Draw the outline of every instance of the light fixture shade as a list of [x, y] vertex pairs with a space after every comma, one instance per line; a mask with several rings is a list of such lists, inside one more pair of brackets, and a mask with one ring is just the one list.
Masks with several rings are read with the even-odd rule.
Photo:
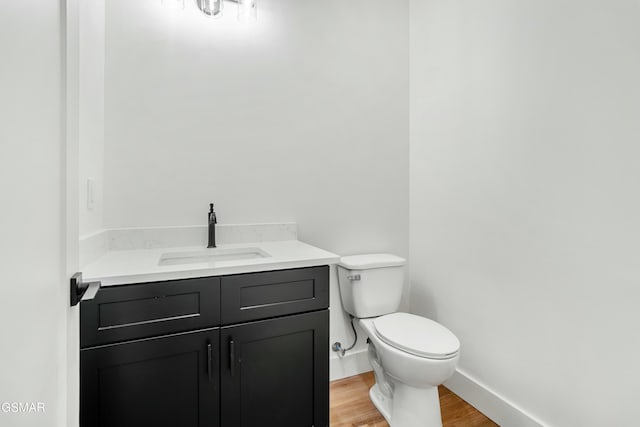
[[255, 22], [257, 19], [257, 0], [238, 0], [238, 20], [245, 22]]
[[196, 0], [196, 3], [199, 9], [205, 14], [212, 17], [216, 17], [221, 15], [223, 7], [223, 0]]

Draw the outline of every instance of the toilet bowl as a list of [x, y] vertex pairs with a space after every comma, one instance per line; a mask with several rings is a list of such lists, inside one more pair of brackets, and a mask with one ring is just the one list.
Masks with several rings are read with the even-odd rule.
[[[431, 353], [430, 357], [425, 354], [419, 355], [406, 346], [394, 345], [376, 329], [376, 320], [388, 320], [384, 318], [402, 314], [404, 322], [413, 324], [414, 330], [418, 334], [422, 322], [430, 319], [405, 313], [395, 313], [374, 319], [360, 319], [359, 323], [369, 338], [369, 360], [376, 371], [376, 384], [370, 391], [371, 400], [392, 427], [422, 427], [441, 426], [441, 415], [437, 387], [451, 377], [455, 371], [459, 357], [459, 344], [454, 335], [442, 327], [445, 340], [450, 340], [450, 347], [441, 354]], [[414, 347], [427, 343], [434, 336], [425, 331], [421, 342]], [[434, 325], [441, 326], [434, 321]]]
[[338, 272], [341, 297], [345, 310], [356, 318], [369, 339], [369, 360], [375, 373], [376, 383], [370, 390], [370, 399], [392, 427], [442, 427], [438, 391], [437, 387], [454, 374], [459, 357], [460, 343], [453, 333], [435, 321], [409, 313], [396, 312], [399, 306], [402, 292], [405, 259], [387, 254], [375, 254], [343, 257], [338, 266]]

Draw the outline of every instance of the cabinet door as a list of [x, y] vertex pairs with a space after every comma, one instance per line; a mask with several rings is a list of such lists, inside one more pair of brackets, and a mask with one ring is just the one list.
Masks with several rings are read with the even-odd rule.
[[215, 427], [219, 425], [219, 328], [202, 331], [172, 335], [81, 350], [81, 408], [80, 415], [82, 427], [139, 427], [143, 426], [164, 427]]
[[264, 427], [268, 426], [287, 427], [327, 427], [329, 423], [328, 397], [329, 393], [328, 368], [328, 310], [314, 312], [255, 322], [221, 329], [221, 388], [222, 398], [221, 423], [223, 427]]

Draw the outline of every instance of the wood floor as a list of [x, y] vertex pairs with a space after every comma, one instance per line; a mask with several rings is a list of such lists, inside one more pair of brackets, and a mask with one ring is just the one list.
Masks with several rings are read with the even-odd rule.
[[[375, 382], [373, 373], [369, 372], [356, 376], [335, 381], [330, 384], [330, 427], [389, 427], [387, 423], [371, 402], [368, 395], [369, 389]], [[496, 427], [497, 425], [481, 413], [441, 385], [439, 389], [442, 416], [444, 427]]]

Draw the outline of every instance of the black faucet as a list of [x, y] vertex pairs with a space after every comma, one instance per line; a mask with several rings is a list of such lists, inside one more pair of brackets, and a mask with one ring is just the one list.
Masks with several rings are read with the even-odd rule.
[[217, 223], [217, 219], [216, 214], [214, 211], [214, 204], [210, 202], [210, 210], [208, 214], [208, 244], [207, 248], [216, 248], [215, 233], [215, 226]]

